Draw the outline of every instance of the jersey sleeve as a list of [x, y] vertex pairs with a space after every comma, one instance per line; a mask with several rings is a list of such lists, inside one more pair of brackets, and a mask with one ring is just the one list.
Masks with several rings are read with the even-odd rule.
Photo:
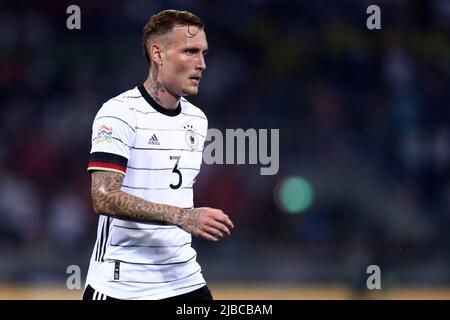
[[136, 130], [135, 120], [134, 115], [124, 103], [118, 102], [111, 100], [102, 105], [93, 122], [92, 131], [92, 144], [87, 171], [91, 172], [97, 170], [118, 172], [124, 174], [126, 173], [126, 169], [132, 146], [134, 145]]

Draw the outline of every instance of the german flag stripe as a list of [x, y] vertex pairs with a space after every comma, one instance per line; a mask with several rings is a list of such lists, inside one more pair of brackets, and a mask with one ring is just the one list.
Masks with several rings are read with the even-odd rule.
[[128, 162], [127, 158], [116, 154], [101, 152], [95, 152], [90, 155], [89, 160], [88, 171], [101, 170], [118, 171], [122, 173], [126, 173], [127, 162]]
[[91, 171], [105, 169], [116, 169], [114, 170], [110, 170], [112, 171], [116, 171], [116, 170], [126, 173], [126, 167], [120, 166], [120, 165], [103, 162], [89, 162], [87, 171]]

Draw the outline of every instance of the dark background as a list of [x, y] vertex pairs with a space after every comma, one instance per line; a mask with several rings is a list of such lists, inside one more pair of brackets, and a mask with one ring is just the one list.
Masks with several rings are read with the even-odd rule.
[[[374, 263], [381, 268], [383, 289], [410, 286], [429, 287], [450, 287], [450, 118], [449, 109], [450, 43], [450, 2], [444, 0], [424, 1], [284, 1], [262, 0], [232, 1], [53, 1], [1, 2], [0, 9], [0, 283], [27, 285], [55, 284], [65, 286], [67, 265], [80, 265], [84, 281], [95, 237], [97, 218], [91, 209], [90, 180], [86, 168], [90, 147], [91, 124], [96, 112], [106, 100], [143, 82], [147, 78], [148, 66], [141, 49], [142, 30], [151, 15], [163, 9], [174, 8], [192, 11], [203, 20], [210, 48], [206, 61], [207, 65], [198, 96], [187, 98], [207, 113], [210, 128], [280, 129], [280, 170], [276, 176], [261, 176], [258, 165], [203, 165], [194, 190], [196, 206], [220, 207], [233, 218], [236, 227], [231, 237], [219, 243], [193, 240], [205, 278], [211, 283], [254, 283], [307, 286], [336, 284], [357, 290], [366, 288], [366, 267]], [[312, 203], [299, 213], [288, 213], [278, 199], [283, 185], [289, 177], [300, 177], [313, 189]], [[81, 30], [67, 30], [66, 7], [76, 3], [81, 9]], [[375, 3], [381, 7], [381, 30], [368, 30], [366, 7]], [[289, 189], [294, 198], [304, 196], [305, 189]]]

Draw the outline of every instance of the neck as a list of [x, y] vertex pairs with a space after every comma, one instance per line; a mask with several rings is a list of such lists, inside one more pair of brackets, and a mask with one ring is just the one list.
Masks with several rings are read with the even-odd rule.
[[154, 100], [164, 108], [169, 110], [173, 110], [177, 108], [180, 98], [181, 97], [172, 94], [163, 86], [162, 82], [158, 80], [158, 69], [154, 72], [150, 71], [149, 76], [145, 82], [144, 81], [144, 86], [147, 91]]

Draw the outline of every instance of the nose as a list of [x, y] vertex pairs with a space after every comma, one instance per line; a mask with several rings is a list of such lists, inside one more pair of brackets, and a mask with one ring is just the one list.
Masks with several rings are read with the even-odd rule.
[[201, 70], [202, 71], [206, 69], [206, 65], [205, 58], [202, 53], [201, 55], [200, 53], [199, 58], [199, 60], [197, 65], [196, 68], [197, 70]]

